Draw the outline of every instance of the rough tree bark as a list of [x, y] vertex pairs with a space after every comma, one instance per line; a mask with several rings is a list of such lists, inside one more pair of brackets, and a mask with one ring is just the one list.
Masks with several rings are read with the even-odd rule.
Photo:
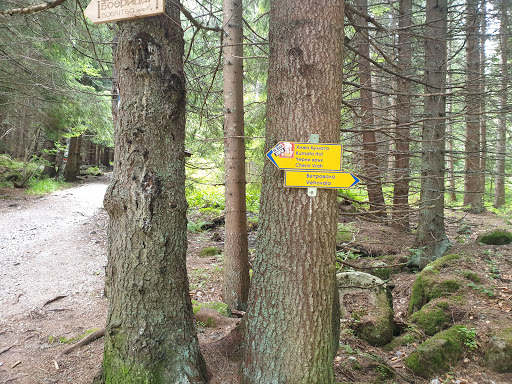
[[106, 292], [109, 302], [105, 339], [103, 370], [105, 383], [206, 383], [205, 364], [199, 349], [193, 317], [186, 268], [186, 215], [184, 151], [185, 129], [185, 82], [183, 70], [183, 32], [181, 28], [178, 4], [167, 1], [165, 15], [118, 23], [118, 44], [114, 54], [114, 64], [117, 69], [115, 82], [119, 90], [119, 107], [114, 100], [115, 132], [115, 172], [105, 198], [105, 205], [110, 217], [108, 232], [108, 259]]
[[57, 176], [56, 165], [56, 161], [57, 151], [56, 146], [54, 140], [47, 139], [44, 144], [44, 148], [42, 156], [46, 163], [45, 164], [42, 174], [51, 178], [52, 178]]
[[480, 104], [479, 108], [480, 118], [480, 162], [479, 166], [480, 170], [480, 179], [479, 181], [482, 192], [482, 205], [483, 207], [484, 200], [486, 180], [487, 154], [487, 132], [486, 109], [486, 84], [487, 86], [486, 77], [486, 58], [485, 45], [487, 38], [486, 36], [487, 32], [487, 23], [486, 0], [480, 0], [479, 6], [480, 44], [480, 49], [479, 54], [480, 58], [479, 62], [480, 70]]
[[[368, 22], [365, 18], [355, 15], [354, 17], [357, 23], [357, 28], [359, 33], [358, 40], [358, 51], [364, 56], [358, 56], [359, 77], [361, 86], [360, 91], [360, 106], [363, 154], [365, 169], [367, 176], [366, 182], [371, 211], [384, 210], [384, 200], [381, 179], [381, 171], [379, 170], [377, 154], [377, 144], [375, 131], [373, 97], [372, 90], [371, 67], [369, 61], [365, 58], [370, 56], [370, 49], [368, 33]], [[368, 14], [367, 0], [356, 0], [356, 9], [364, 14]]]
[[479, 0], [466, 0], [466, 87], [467, 91], [465, 101], [466, 114], [465, 165], [465, 180], [464, 205], [469, 205], [472, 213], [480, 213], [484, 210], [483, 199], [483, 186], [481, 185], [480, 150], [481, 146], [480, 123], [481, 118], [480, 111], [481, 100], [480, 77], [480, 47], [478, 35], [479, 27], [478, 10]]
[[[339, 327], [339, 316], [334, 309], [336, 304], [335, 269], [335, 235], [337, 228], [337, 207], [336, 190], [319, 189], [317, 197], [308, 197], [305, 189], [283, 188], [283, 173], [269, 162], [264, 164], [260, 217], [260, 224], [247, 321], [246, 346], [243, 368], [243, 383], [267, 383], [322, 384], [334, 382], [333, 365], [332, 361], [338, 341], [335, 335]], [[279, 140], [302, 142], [308, 142], [311, 134], [319, 134], [320, 142], [339, 143], [342, 77], [343, 1], [331, 0], [313, 1], [274, 0], [271, 4], [270, 23], [270, 46], [267, 111], [266, 149], [270, 150]]]
[[243, 37], [242, 0], [223, 0], [223, 22], [224, 44], [223, 51], [224, 59], [223, 64], [224, 92], [225, 174], [225, 231], [223, 300], [231, 309], [246, 310], [250, 284], [248, 254], [246, 203], [245, 151], [244, 126], [243, 85]]
[[[447, 138], [446, 142], [447, 148], [447, 154], [446, 158], [448, 175], [448, 180], [450, 200], [453, 202], [457, 201], [456, 186], [454, 169], [455, 171], [454, 156], [453, 150], [454, 146], [453, 127], [451, 118], [453, 107], [453, 99], [451, 96], [447, 96], [447, 108], [448, 118], [446, 121], [446, 134]], [[450, 64], [452, 63], [448, 61], [447, 74], [447, 89], [451, 88], [452, 82], [452, 74]], [[448, 41], [448, 52], [451, 52], [451, 41]]]
[[64, 178], [66, 182], [72, 182], [77, 180], [77, 176], [79, 175], [80, 159], [81, 136], [75, 136], [70, 138], [70, 143], [69, 141], [67, 160], [64, 169]]
[[424, 111], [425, 117], [422, 133], [421, 182], [420, 201], [421, 210], [418, 217], [417, 246], [423, 251], [419, 260], [412, 260], [411, 264], [415, 264], [422, 268], [429, 262], [441, 256], [446, 250], [449, 243], [446, 235], [444, 221], [444, 186], [446, 105], [445, 94], [446, 90], [447, 26], [447, 0], [426, 0], [426, 35], [432, 38], [425, 39], [425, 81], [429, 86], [425, 87]]
[[[395, 179], [393, 195], [393, 209], [396, 211], [406, 211], [409, 207], [408, 201], [409, 195], [409, 134], [411, 118], [411, 82], [407, 77], [397, 79], [396, 115], [396, 123], [395, 146], [396, 153], [395, 158]], [[412, 18], [412, 0], [400, 0], [399, 5], [399, 9], [398, 24], [400, 32], [398, 36], [398, 63], [401, 73], [406, 76], [411, 75], [412, 65], [412, 40], [410, 35], [410, 31]], [[396, 226], [409, 229], [409, 221], [406, 214], [395, 214], [394, 217]]]
[[497, 131], [496, 160], [496, 169], [494, 199], [494, 206], [498, 208], [505, 204], [505, 160], [506, 144], [507, 122], [508, 98], [508, 77], [509, 73], [508, 64], [508, 55], [509, 45], [508, 40], [510, 35], [509, 30], [509, 24], [508, 11], [510, 4], [510, 0], [502, 0], [500, 8], [501, 13], [500, 28], [500, 41], [501, 63], [501, 73], [500, 106], [499, 123]]

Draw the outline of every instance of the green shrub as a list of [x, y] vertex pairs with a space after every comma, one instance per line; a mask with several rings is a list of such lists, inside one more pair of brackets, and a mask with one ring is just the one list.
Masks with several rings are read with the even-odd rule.
[[101, 176], [102, 174], [102, 170], [96, 166], [92, 167], [90, 167], [86, 169], [85, 173], [86, 175], [97, 176]]

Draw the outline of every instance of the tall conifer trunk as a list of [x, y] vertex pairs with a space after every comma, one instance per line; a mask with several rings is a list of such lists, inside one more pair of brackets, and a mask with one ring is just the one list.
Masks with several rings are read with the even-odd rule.
[[115, 132], [115, 155], [114, 175], [105, 198], [105, 205], [110, 217], [108, 232], [108, 259], [106, 292], [109, 302], [105, 341], [103, 368], [105, 383], [127, 384], [132, 383], [206, 383], [205, 366], [198, 346], [186, 270], [186, 215], [184, 151], [185, 129], [185, 82], [183, 70], [183, 33], [180, 24], [178, 4], [167, 0], [166, 15], [118, 23], [118, 43], [114, 56], [116, 71], [115, 82], [119, 90], [119, 102], [114, 100]]
[[446, 251], [449, 242], [446, 235], [444, 221], [444, 184], [445, 150], [446, 87], [447, 29], [447, 0], [426, 0], [426, 35], [432, 37], [425, 40], [425, 81], [428, 85], [425, 89], [424, 111], [425, 117], [422, 133], [421, 184], [421, 209], [418, 219], [417, 242], [419, 247], [422, 251], [422, 257], [411, 262], [423, 267], [429, 262], [441, 256]]
[[[411, 81], [406, 78], [397, 78], [396, 120], [397, 126], [395, 140], [396, 155], [395, 156], [396, 180], [394, 184], [393, 201], [393, 209], [397, 211], [406, 211], [409, 206], [408, 200], [409, 196], [409, 134], [411, 119]], [[399, 18], [398, 22], [400, 32], [398, 38], [398, 62], [401, 73], [406, 76], [411, 75], [412, 65], [412, 43], [410, 35], [410, 30], [412, 18], [412, 0], [400, 0], [399, 5]], [[409, 222], [406, 214], [401, 213], [393, 215], [397, 225], [403, 228], [409, 228]]]
[[243, 81], [243, 58], [242, 0], [224, 0], [223, 8], [224, 58], [223, 72], [224, 82], [224, 120], [225, 142], [225, 202], [224, 293], [223, 300], [231, 309], [246, 310], [250, 283], [249, 274], [247, 229], [246, 204], [245, 151], [244, 130]]
[[[335, 236], [337, 228], [337, 194], [335, 190], [319, 189], [317, 197], [309, 197], [305, 189], [283, 188], [283, 172], [267, 161], [264, 166], [258, 240], [247, 321], [246, 348], [243, 370], [244, 383], [272, 384], [325, 384], [334, 382], [333, 366], [334, 346], [338, 344], [333, 319], [340, 320], [334, 309], [336, 303], [335, 270]], [[313, 1], [274, 0], [271, 4], [270, 23], [270, 47], [267, 112], [266, 150], [270, 150], [278, 141], [309, 142], [311, 134], [318, 134], [322, 143], [339, 143], [342, 75], [343, 1], [331, 0]]]
[[509, 73], [508, 58], [509, 44], [508, 40], [510, 35], [509, 30], [509, 25], [508, 10], [510, 6], [510, 0], [502, 0], [500, 8], [501, 15], [500, 26], [500, 40], [501, 62], [501, 73], [500, 82], [501, 86], [500, 93], [500, 106], [499, 123], [497, 131], [496, 160], [496, 173], [495, 180], [494, 203], [494, 207], [501, 207], [505, 202], [505, 160], [506, 144], [507, 122], [508, 96], [508, 77]]
[[[373, 102], [372, 83], [371, 68], [370, 63], [366, 57], [370, 57], [370, 46], [368, 32], [368, 22], [364, 17], [356, 16], [358, 30], [359, 34], [358, 39], [358, 50], [362, 55], [358, 57], [358, 62], [360, 85], [360, 106], [363, 154], [365, 170], [368, 177], [366, 182], [370, 206], [370, 210], [377, 211], [384, 210], [384, 200], [381, 179], [381, 171], [378, 166], [377, 149], [378, 151], [376, 136], [374, 129], [375, 127], [374, 109]], [[364, 14], [368, 14], [367, 0], [356, 0], [356, 8]]]
[[480, 66], [480, 47], [478, 34], [479, 28], [478, 10], [479, 0], [466, 0], [466, 84], [467, 91], [465, 100], [466, 110], [465, 169], [465, 181], [464, 204], [470, 206], [470, 210], [474, 213], [479, 213], [484, 210], [483, 201], [483, 186], [481, 182], [481, 163], [480, 159], [481, 151], [481, 118], [480, 109], [481, 105]]

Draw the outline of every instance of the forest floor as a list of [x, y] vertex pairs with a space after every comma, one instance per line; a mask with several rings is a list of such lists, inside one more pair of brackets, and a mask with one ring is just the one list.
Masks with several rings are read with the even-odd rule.
[[[76, 186], [42, 197], [27, 196], [20, 190], [0, 189], [0, 384], [64, 383], [83, 384], [90, 383], [101, 367], [103, 342], [101, 338], [66, 355], [58, 355], [79, 338], [104, 326], [106, 316], [107, 302], [103, 295], [107, 214], [101, 205], [108, 180], [103, 177], [98, 179], [88, 179]], [[512, 323], [512, 245], [488, 246], [477, 242], [478, 235], [497, 228], [512, 229], [511, 220], [489, 213], [473, 215], [457, 209], [446, 212], [448, 233], [453, 246], [450, 251], [464, 256], [459, 265], [440, 272], [454, 274], [463, 271], [475, 271], [481, 279], [478, 285], [468, 285], [466, 299], [457, 311], [455, 322], [476, 329], [478, 349], [469, 354], [447, 374], [428, 380], [413, 377], [402, 361], [417, 345], [420, 340], [388, 350], [371, 346], [348, 331], [342, 331], [340, 349], [334, 363], [337, 380], [344, 382], [373, 383], [452, 383], [501, 384], [512, 383], [512, 374], [496, 374], [483, 366], [483, 351], [492, 331]], [[192, 299], [200, 303], [221, 301], [222, 255], [200, 257], [201, 250], [211, 245], [223, 249], [224, 232], [222, 225], [209, 230], [190, 233], [187, 260]], [[377, 257], [385, 257], [387, 262], [398, 264], [406, 260], [413, 245], [413, 236], [388, 227], [359, 220], [351, 216], [340, 216], [340, 221], [353, 230], [353, 236], [348, 245], [352, 249], [365, 250], [366, 257], [351, 256], [350, 263], [362, 265]], [[230, 362], [217, 348], [217, 342], [234, 327], [235, 321], [219, 323], [217, 328], [198, 327], [198, 336], [215, 383], [236, 384], [237, 364]], [[391, 277], [395, 320], [402, 330], [407, 329], [407, 308], [412, 285], [416, 275], [405, 268], [396, 268]], [[253, 253], [256, 231], [256, 225], [250, 233], [250, 248]], [[191, 220], [206, 220], [192, 213]]]

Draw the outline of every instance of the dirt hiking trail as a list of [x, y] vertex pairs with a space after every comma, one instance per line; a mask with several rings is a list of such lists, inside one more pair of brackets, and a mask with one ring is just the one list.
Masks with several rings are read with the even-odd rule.
[[[108, 182], [103, 178], [40, 198], [23, 195], [0, 199], [0, 383], [90, 383], [93, 376], [92, 370], [97, 371], [102, 354], [98, 351], [94, 354], [94, 348], [101, 349], [101, 344], [97, 342], [60, 361], [54, 360], [58, 352], [72, 342], [69, 338], [104, 326], [104, 315], [106, 311], [106, 300], [103, 295], [105, 256], [105, 235], [107, 215], [103, 208], [103, 199]], [[91, 356], [86, 365], [74, 365], [72, 360], [85, 353]]]

